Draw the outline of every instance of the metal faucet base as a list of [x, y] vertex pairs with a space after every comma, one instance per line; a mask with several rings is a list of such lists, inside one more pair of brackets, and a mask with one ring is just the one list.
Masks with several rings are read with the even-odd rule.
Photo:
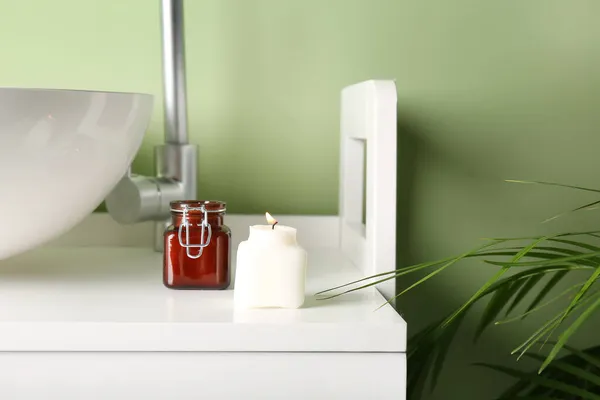
[[163, 233], [170, 216], [170, 202], [177, 200], [192, 200], [196, 199], [197, 177], [197, 159], [198, 149], [197, 145], [181, 144], [166, 144], [156, 147], [155, 154], [156, 177], [149, 177], [133, 175], [129, 172], [121, 180], [106, 199], [106, 206], [109, 213], [116, 221], [122, 224], [132, 224], [145, 221], [157, 221], [155, 229], [155, 249], [161, 252], [163, 248], [162, 241]]

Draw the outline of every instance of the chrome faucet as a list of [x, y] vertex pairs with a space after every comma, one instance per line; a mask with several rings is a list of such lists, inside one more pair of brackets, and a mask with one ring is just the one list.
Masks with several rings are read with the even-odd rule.
[[155, 176], [149, 177], [132, 174], [130, 169], [104, 201], [108, 211], [114, 220], [122, 224], [131, 224], [150, 220], [155, 221], [155, 250], [163, 251], [163, 232], [169, 221], [170, 209], [170, 202], [174, 200], [186, 200], [195, 199], [197, 195], [197, 169], [198, 147], [188, 143], [186, 99], [184, 23], [183, 16], [183, 0], [161, 0], [162, 37], [165, 137], [164, 145], [155, 146]]

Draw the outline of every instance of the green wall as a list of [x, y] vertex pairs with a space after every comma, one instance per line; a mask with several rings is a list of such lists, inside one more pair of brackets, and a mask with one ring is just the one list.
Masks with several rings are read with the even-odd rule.
[[[186, 13], [190, 134], [193, 142], [201, 146], [199, 197], [225, 199], [234, 213], [256, 212], [330, 214], [337, 212], [338, 133], [339, 90], [348, 84], [372, 78], [396, 78], [399, 98], [399, 223], [399, 260], [406, 262], [442, 257], [474, 246], [480, 237], [598, 227], [598, 214], [589, 213], [542, 226], [540, 220], [593, 199], [584, 194], [501, 183], [504, 178], [552, 180], [597, 187], [600, 114], [600, 1], [500, 0], [421, 1], [393, 0], [188, 0]], [[152, 173], [152, 147], [162, 140], [162, 105], [158, 0], [0, 0], [0, 86], [81, 88], [156, 93], [156, 109], [142, 149], [134, 164], [135, 173]], [[439, 389], [431, 398], [484, 400], [486, 393], [507, 383], [495, 375], [468, 365], [474, 360], [511, 361], [504, 354], [534, 327], [533, 322], [494, 330], [473, 348], [469, 331], [458, 339]], [[412, 331], [466, 298], [492, 271], [479, 264], [465, 264], [440, 276], [437, 280], [399, 302]]]

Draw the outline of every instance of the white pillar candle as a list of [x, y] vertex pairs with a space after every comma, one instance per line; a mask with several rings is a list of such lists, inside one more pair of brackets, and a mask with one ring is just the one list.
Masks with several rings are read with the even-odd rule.
[[236, 308], [258, 308], [267, 307], [298, 308], [304, 303], [307, 260], [307, 255], [304, 249], [297, 244], [295, 228], [279, 225], [267, 212], [267, 219], [271, 225], [260, 225], [250, 226], [249, 240], [241, 242], [238, 248], [234, 292], [234, 303]]

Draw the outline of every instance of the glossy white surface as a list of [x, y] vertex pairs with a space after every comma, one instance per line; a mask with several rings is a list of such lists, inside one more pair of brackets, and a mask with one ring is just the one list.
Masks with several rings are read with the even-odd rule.
[[32, 353], [0, 353], [0, 398], [10, 400], [199, 400], [337, 400], [405, 400], [406, 362], [404, 353], [182, 353]]
[[0, 308], [0, 351], [210, 351], [397, 352], [406, 351], [406, 324], [390, 305], [375, 311], [385, 300], [377, 290], [360, 291], [331, 301], [318, 301], [312, 296], [315, 292], [362, 277], [358, 270], [335, 248], [307, 249], [309, 258], [306, 303], [301, 309], [273, 309], [233, 310], [233, 290], [217, 291], [178, 291], [166, 289], [162, 284], [161, 255], [148, 248], [50, 247], [35, 250], [0, 263], [0, 304], [6, 305]]
[[126, 171], [140, 145], [152, 111], [152, 96], [141, 94], [39, 89], [0, 88], [0, 218], [0, 259], [31, 249], [69, 230], [97, 207]]
[[[347, 223], [337, 216], [279, 216], [282, 223], [298, 228], [298, 241], [308, 252], [307, 301], [304, 308], [235, 311], [232, 306], [232, 292], [169, 291], [161, 285], [161, 256], [151, 251], [153, 227], [150, 223], [119, 227], [107, 215], [92, 215], [67, 234], [53, 241], [54, 248], [40, 249], [0, 263], [0, 360], [0, 398], [19, 399], [198, 399], [405, 399], [406, 373], [406, 323], [389, 305], [375, 311], [385, 300], [377, 290], [362, 291], [329, 302], [317, 302], [312, 295], [317, 291], [393, 268], [389, 239], [378, 246], [363, 235], [360, 250], [372, 257], [358, 257], [342, 244]], [[239, 241], [247, 237], [249, 225], [263, 223], [264, 216], [246, 215], [227, 215], [226, 220], [233, 232], [234, 254]], [[387, 174], [374, 185], [367, 185], [367, 198], [377, 199], [382, 183], [390, 180]], [[381, 233], [389, 230], [390, 225], [378, 214], [369, 228]], [[377, 103], [371, 103], [370, 111], [378, 111]], [[361, 195], [350, 190], [341, 196]], [[389, 130], [377, 130], [389, 136]]]

